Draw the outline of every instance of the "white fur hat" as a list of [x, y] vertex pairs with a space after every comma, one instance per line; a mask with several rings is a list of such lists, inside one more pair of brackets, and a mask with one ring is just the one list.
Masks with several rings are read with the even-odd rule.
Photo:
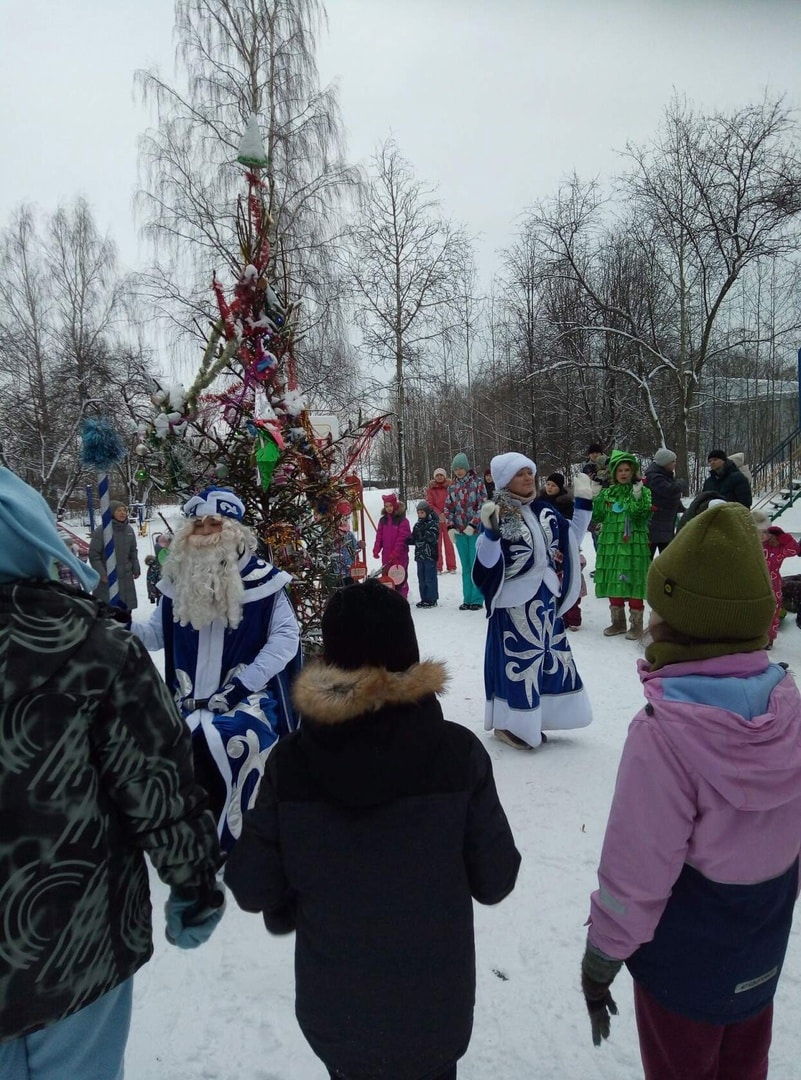
[[490, 471], [495, 484], [499, 489], [506, 488], [518, 471], [528, 466], [536, 476], [537, 468], [533, 460], [518, 452], [510, 452], [493, 457], [490, 463]]

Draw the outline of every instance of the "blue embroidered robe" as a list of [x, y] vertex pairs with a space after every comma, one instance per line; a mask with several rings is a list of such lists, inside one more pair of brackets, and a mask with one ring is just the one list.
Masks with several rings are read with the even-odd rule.
[[[259, 558], [246, 554], [238, 561], [244, 588], [242, 619], [236, 628], [226, 627], [220, 619], [199, 630], [174, 622], [172, 584], [162, 578], [158, 586], [163, 596], [149, 623], [132, 627], [149, 649], [165, 648], [165, 679], [194, 737], [205, 737], [210, 753], [226, 785], [226, 808], [217, 826], [222, 847], [229, 851], [241, 832], [243, 813], [253, 806], [269, 752], [278, 739], [297, 727], [289, 693], [289, 679], [300, 664], [299, 630], [283, 590], [292, 578]], [[249, 668], [246, 685], [259, 681], [259, 670], [269, 675], [264, 684], [227, 713], [219, 714], [195, 707], [193, 702], [206, 700], [235, 676], [240, 675]]]
[[591, 502], [578, 498], [572, 522], [567, 521], [548, 501], [538, 499], [519, 507], [520, 516], [502, 517], [500, 533], [482, 528], [476, 547], [473, 579], [485, 598], [488, 620], [484, 670], [486, 703], [485, 729], [507, 729], [532, 746], [540, 745], [542, 730], [584, 728], [593, 720], [590, 705], [567, 639], [562, 614], [574, 604], [582, 587], [579, 548], [591, 516]]

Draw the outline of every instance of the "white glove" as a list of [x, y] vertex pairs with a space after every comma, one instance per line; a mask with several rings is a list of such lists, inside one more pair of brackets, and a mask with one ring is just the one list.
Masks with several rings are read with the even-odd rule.
[[463, 534], [469, 536], [474, 535], [475, 530], [470, 524], [463, 529]]
[[497, 504], [491, 501], [487, 501], [482, 506], [480, 512], [480, 516], [482, 523], [486, 529], [499, 532], [499, 520]]
[[448, 534], [452, 542], [454, 544], [459, 531], [455, 528], [448, 529]]
[[598, 493], [601, 489], [601, 485], [590, 478], [590, 476], [584, 473], [578, 473], [573, 480], [573, 491], [574, 497], [586, 499], [591, 501]]
[[640, 499], [642, 494], [643, 486], [642, 481], [636, 481], [632, 486], [632, 494], [635, 499]]

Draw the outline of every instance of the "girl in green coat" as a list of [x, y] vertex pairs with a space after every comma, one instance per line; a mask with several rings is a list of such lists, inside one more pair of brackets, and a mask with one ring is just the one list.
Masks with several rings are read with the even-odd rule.
[[[649, 543], [649, 519], [651, 511], [651, 492], [642, 482], [639, 465], [635, 455], [615, 449], [609, 459], [610, 485], [594, 497], [592, 522], [602, 526], [598, 540], [595, 575], [596, 596], [610, 598], [611, 624], [603, 632], [606, 637], [624, 633], [629, 640], [638, 640], [642, 635], [644, 602], [647, 574], [651, 561]], [[627, 633], [625, 615], [626, 600], [630, 609], [630, 625]]]

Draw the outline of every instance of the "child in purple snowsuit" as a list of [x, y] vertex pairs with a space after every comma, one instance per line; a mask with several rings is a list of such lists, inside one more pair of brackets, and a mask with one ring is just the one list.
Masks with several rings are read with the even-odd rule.
[[406, 573], [402, 584], [396, 587], [403, 597], [408, 597], [408, 566], [409, 558], [408, 541], [411, 536], [411, 528], [406, 516], [406, 504], [399, 501], [394, 492], [383, 497], [384, 511], [379, 520], [373, 551], [373, 557], [381, 560], [384, 575], [394, 565], [401, 565]]

